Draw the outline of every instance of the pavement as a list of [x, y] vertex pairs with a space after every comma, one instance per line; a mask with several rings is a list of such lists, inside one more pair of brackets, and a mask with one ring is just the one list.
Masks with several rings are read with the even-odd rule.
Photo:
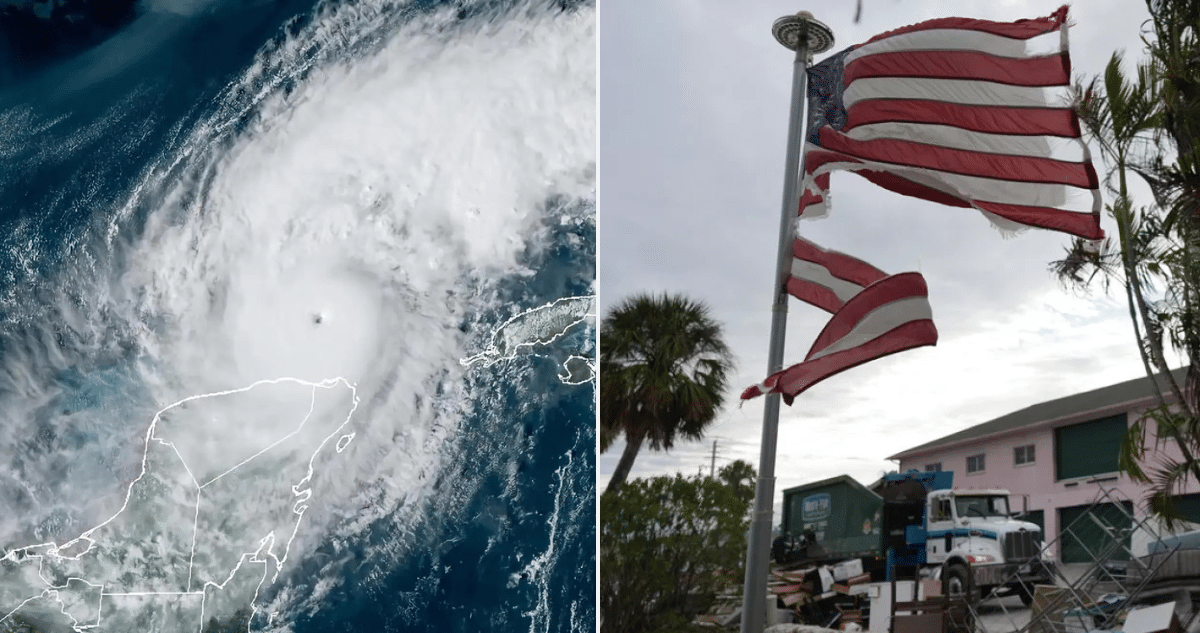
[[1019, 630], [1029, 623], [1031, 613], [1029, 608], [1024, 606], [1018, 596], [1007, 597], [989, 600], [980, 605], [977, 610], [977, 632], [982, 633], [1011, 633]]
[[[1030, 609], [1023, 605], [1019, 597], [1015, 596], [998, 598], [985, 601], [978, 606], [977, 629], [978, 633], [1012, 633], [1018, 631], [1029, 623], [1031, 614]], [[1063, 574], [1069, 583], [1074, 583], [1090, 566], [1086, 564], [1067, 564], [1059, 566]], [[1060, 579], [1059, 584], [1064, 582]]]

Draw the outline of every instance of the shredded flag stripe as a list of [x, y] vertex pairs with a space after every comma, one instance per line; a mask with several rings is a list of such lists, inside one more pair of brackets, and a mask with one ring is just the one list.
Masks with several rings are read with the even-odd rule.
[[1024, 19], [1009, 23], [957, 17], [934, 19], [885, 32], [870, 39], [867, 43], [873, 43], [916, 32], [940, 29], [950, 29], [958, 31], [975, 31], [1020, 40], [1027, 40], [1046, 33], [1055, 31], [1065, 24], [1068, 8], [1063, 6], [1050, 16], [1032, 19]]
[[855, 141], [868, 141], [884, 139], [902, 139], [917, 133], [924, 134], [931, 145], [955, 149], [1006, 155], [1040, 155], [1066, 162], [1083, 163], [1085, 158], [1079, 143], [1071, 139], [1048, 136], [1021, 136], [983, 133], [945, 125], [921, 124], [898, 122], [880, 122], [856, 127], [846, 132], [846, 136]]
[[1003, 180], [1050, 184], [1061, 184], [1090, 189], [1098, 186], [1099, 181], [1092, 164], [1061, 161], [1049, 158], [1020, 156], [965, 150], [894, 139], [883, 139], [860, 141], [827, 130], [822, 133], [822, 143], [827, 149], [883, 164], [907, 165], [958, 174], [1001, 180], [998, 174], [1004, 174]]
[[1077, 118], [1072, 110], [1057, 108], [1035, 108], [950, 104], [929, 100], [882, 100], [857, 104], [853, 112], [847, 114], [846, 130], [852, 130], [863, 125], [888, 122], [945, 125], [970, 131], [1004, 135], [1035, 137], [1041, 135], [1078, 139], [1081, 133]]
[[823, 248], [801, 237], [794, 240], [791, 274], [787, 283], [788, 292], [796, 298], [832, 313], [841, 308], [845, 302], [871, 284], [885, 277], [886, 273], [863, 261], [840, 252]]
[[973, 79], [1016, 86], [1035, 87], [1059, 86], [1070, 82], [1069, 69], [1065, 67], [1061, 55], [1028, 59], [1010, 59], [978, 51], [909, 51], [880, 53], [846, 63], [843, 80], [848, 84], [860, 79], [890, 77], [905, 77], [925, 79]]
[[976, 202], [990, 202], [998, 200], [1003, 204], [1011, 204], [1046, 207], [1048, 214], [1056, 210], [1071, 211], [1073, 207], [1090, 199], [1093, 189], [1053, 183], [1021, 182], [994, 177], [962, 174], [891, 161], [886, 162], [864, 157], [851, 157], [843, 153], [813, 147], [807, 159], [814, 167], [829, 170], [855, 170], [865, 168], [880, 171], [887, 171], [952, 195], [967, 191]]
[[1013, 86], [991, 82], [962, 79], [898, 77], [868, 77], [846, 84], [843, 94], [843, 102], [848, 111], [860, 101], [887, 99], [892, 100], [907, 100], [922, 99], [956, 105], [1002, 106], [1025, 108], [1070, 103], [1071, 91], [1068, 87], [1039, 87]]
[[[922, 297], [898, 298], [864, 314], [849, 330], [818, 351], [810, 353], [808, 360], [815, 360], [831, 354], [848, 350], [865, 344], [912, 321], [933, 319], [928, 299]], [[839, 324], [847, 322], [839, 319]]]
[[750, 387], [743, 392], [741, 399], [745, 400], [770, 392], [779, 392], [789, 406], [798, 394], [828, 377], [869, 361], [909, 349], [936, 344], [937, 332], [930, 315], [925, 281], [920, 274], [911, 272], [889, 276], [871, 285], [849, 300], [830, 320], [803, 362], [771, 375], [762, 384]]
[[[869, 315], [878, 311], [892, 312], [899, 311], [914, 318], [929, 318], [926, 283], [919, 273], [910, 272], [891, 276], [888, 283], [879, 282], [870, 286], [842, 307], [825, 327], [814, 342], [805, 360], [810, 360], [845, 338], [862, 325]], [[911, 312], [912, 306], [903, 301], [910, 298], [916, 298], [925, 302], [926, 310]], [[876, 337], [893, 328], [872, 332]]]
[[964, 29], [925, 27], [917, 31], [892, 35], [878, 41], [869, 41], [857, 47], [847, 55], [846, 62], [848, 64], [862, 57], [883, 53], [909, 51], [928, 51], [932, 50], [955, 51], [965, 50], [982, 52], [999, 57], [1015, 58], [1041, 57], [1060, 54], [1066, 51], [1060, 32], [1050, 31], [1025, 39], [1020, 39]]

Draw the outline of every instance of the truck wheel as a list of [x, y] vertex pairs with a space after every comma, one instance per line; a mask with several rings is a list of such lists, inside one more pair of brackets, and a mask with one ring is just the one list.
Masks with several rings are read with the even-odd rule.
[[965, 565], [957, 563], [947, 566], [945, 573], [945, 581], [944, 592], [946, 596], [958, 598], [966, 596], [968, 584], [968, 570]]

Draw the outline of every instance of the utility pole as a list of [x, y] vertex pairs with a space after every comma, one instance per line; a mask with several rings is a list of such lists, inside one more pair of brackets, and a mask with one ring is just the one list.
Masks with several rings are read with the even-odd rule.
[[714, 439], [713, 444], [711, 461], [710, 466], [710, 478], [715, 477], [715, 463], [716, 455], [717, 441], [718, 440]]

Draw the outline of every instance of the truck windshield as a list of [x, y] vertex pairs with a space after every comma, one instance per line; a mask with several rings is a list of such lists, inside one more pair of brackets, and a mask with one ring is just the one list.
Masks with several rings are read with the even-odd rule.
[[1004, 517], [1009, 516], [1007, 497], [998, 495], [980, 495], [976, 496], [955, 496], [955, 504], [958, 518], [999, 516]]

